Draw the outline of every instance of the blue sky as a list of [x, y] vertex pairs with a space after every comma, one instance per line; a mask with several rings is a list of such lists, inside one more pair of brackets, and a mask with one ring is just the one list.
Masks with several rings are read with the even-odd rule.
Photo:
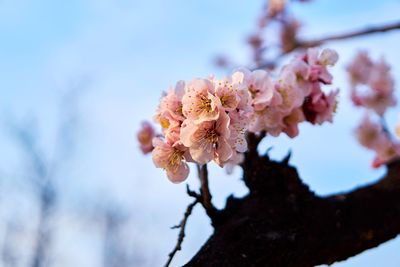
[[[249, 51], [243, 40], [253, 29], [263, 1], [193, 1], [175, 0], [167, 1], [99, 0], [71, 1], [29, 0], [1, 0], [0, 5], [0, 144], [2, 151], [0, 169], [10, 184], [23, 165], [21, 154], [9, 137], [4, 121], [12, 120], [21, 121], [35, 119], [38, 123], [41, 146], [49, 156], [54, 148], [54, 135], [57, 124], [59, 98], [72, 86], [82, 83], [87, 90], [80, 99], [80, 126], [75, 155], [64, 167], [63, 174], [69, 180], [62, 182], [65, 199], [80, 199], [104, 197], [114, 199], [132, 212], [137, 234], [134, 240], [147, 258], [156, 258], [156, 265], [160, 265], [175, 242], [176, 233], [168, 228], [179, 220], [189, 200], [184, 193], [184, 185], [174, 185], [168, 182], [163, 173], [152, 166], [151, 158], [140, 155], [135, 139], [135, 133], [141, 121], [152, 117], [161, 93], [177, 81], [210, 74], [225, 75], [225, 71], [214, 68], [212, 58], [219, 53], [230, 55], [237, 63], [248, 64]], [[392, 65], [397, 84], [400, 77], [399, 33], [389, 33], [343, 42], [326, 44], [339, 52], [341, 58], [334, 70], [336, 87], [342, 88], [340, 107], [334, 124], [320, 127], [302, 126], [300, 136], [293, 141], [286, 138], [267, 140], [263, 146], [274, 145], [273, 157], [280, 158], [291, 148], [293, 152], [293, 164], [297, 166], [302, 177], [317, 193], [326, 194], [346, 190], [378, 178], [385, 171], [369, 169], [372, 154], [359, 147], [352, 136], [352, 130], [363, 113], [352, 108], [347, 99], [348, 87], [344, 67], [357, 49], [368, 49], [375, 58], [384, 55]], [[309, 4], [295, 4], [292, 11], [304, 22], [303, 35], [313, 37], [370, 24], [396, 20], [400, 11], [400, 2], [395, 0], [375, 1], [316, 0]], [[176, 264], [183, 263], [200, 247], [212, 230], [203, 212], [199, 207], [191, 219], [183, 250], [176, 258]], [[395, 250], [400, 244], [398, 239], [334, 267], [374, 266], [385, 261], [385, 266], [399, 266], [400, 256]], [[222, 170], [212, 167], [211, 188], [217, 205], [222, 208], [225, 197], [231, 193], [242, 195], [247, 192], [240, 180], [240, 172], [227, 177]], [[86, 257], [75, 257], [75, 261], [65, 265], [96, 266], [97, 262]], [[60, 235], [66, 248], [62, 258], [72, 255], [74, 239]], [[95, 251], [96, 241], [89, 237], [82, 245]], [[392, 125], [397, 120], [399, 108], [389, 113], [388, 120]], [[194, 187], [197, 182], [194, 176], [187, 181]], [[80, 239], [78, 230], [70, 235]], [[70, 225], [69, 218], [61, 222]]]

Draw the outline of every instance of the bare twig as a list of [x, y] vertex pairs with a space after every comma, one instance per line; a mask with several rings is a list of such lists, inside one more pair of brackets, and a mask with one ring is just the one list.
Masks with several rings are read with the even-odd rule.
[[173, 259], [173, 258], [178, 251], [181, 250], [181, 246], [183, 242], [185, 235], [185, 229], [187, 221], [193, 210], [193, 209], [198, 202], [199, 204], [199, 199], [196, 198], [187, 208], [183, 218], [179, 224], [177, 225], [172, 227], [172, 229], [180, 229], [178, 236], [177, 244], [176, 245], [170, 254], [167, 263], [163, 266], [167, 267], [169, 266]]
[[305, 41], [298, 41], [297, 44], [293, 50], [297, 48], [306, 48], [320, 45], [324, 43], [329, 41], [342, 40], [358, 37], [371, 34], [391, 31], [392, 30], [396, 30], [400, 29], [400, 21], [399, 21], [397, 22], [396, 22], [384, 25], [372, 26], [363, 29], [355, 30], [339, 34], [336, 34], [328, 36], [313, 40]]
[[191, 197], [195, 198], [196, 199], [200, 202], [201, 202], [201, 195], [194, 191], [190, 189], [189, 185], [187, 183], [186, 188], [187, 194]]

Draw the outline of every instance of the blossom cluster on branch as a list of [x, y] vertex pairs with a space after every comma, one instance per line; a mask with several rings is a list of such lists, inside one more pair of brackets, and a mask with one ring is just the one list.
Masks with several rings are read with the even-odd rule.
[[322, 89], [322, 85], [332, 84], [332, 77], [327, 68], [334, 65], [338, 59], [337, 53], [327, 48], [321, 52], [316, 48], [312, 48], [303, 54], [294, 58], [290, 63], [283, 67], [276, 77], [264, 70], [251, 71], [247, 69], [238, 69], [229, 76], [219, 80], [213, 76], [205, 78], [196, 78], [188, 82], [180, 81], [161, 98], [154, 120], [161, 126], [162, 134], [156, 136], [154, 130], [146, 122], [138, 136], [141, 143], [143, 152], [149, 152], [149, 138], [152, 138], [152, 151], [153, 161], [156, 167], [165, 169], [168, 177], [172, 182], [177, 183], [184, 181], [189, 173], [188, 161], [202, 165], [213, 161], [220, 166], [233, 166], [239, 164], [243, 159], [243, 153], [248, 151], [246, 137], [247, 132], [277, 136], [284, 133], [293, 138], [299, 134], [298, 124], [306, 121], [313, 124], [321, 124], [327, 121], [331, 122], [337, 105], [337, 89], [326, 94]]
[[365, 109], [365, 116], [356, 130], [357, 138], [360, 144], [369, 149], [374, 151], [376, 155], [371, 165], [376, 168], [391, 161], [396, 158], [400, 157], [400, 143], [392, 137], [384, 122], [384, 116], [388, 108], [394, 107], [397, 103], [394, 93], [394, 82], [390, 72], [390, 67], [383, 58], [376, 62], [372, 60], [366, 51], [360, 51], [353, 60], [347, 67], [350, 78], [351, 86], [351, 98], [354, 105]]

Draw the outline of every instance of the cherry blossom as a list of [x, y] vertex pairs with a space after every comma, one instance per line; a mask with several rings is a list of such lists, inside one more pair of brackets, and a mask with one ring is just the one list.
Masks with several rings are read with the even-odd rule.
[[181, 131], [181, 140], [184, 146], [189, 147], [190, 156], [200, 164], [205, 164], [213, 160], [219, 165], [223, 166], [224, 162], [228, 161], [232, 154], [232, 149], [228, 142], [230, 136], [229, 125], [229, 116], [224, 113], [221, 113], [218, 119], [214, 121], [205, 121], [199, 124], [196, 124], [192, 121], [185, 121]]
[[320, 89], [315, 89], [311, 94], [304, 103], [303, 108], [305, 116], [307, 121], [311, 122], [313, 124], [321, 124], [327, 121], [332, 122], [333, 115], [336, 111], [337, 107], [337, 97], [339, 90], [332, 91], [328, 94], [323, 93]]
[[174, 183], [179, 183], [185, 180], [189, 173], [189, 168], [185, 160], [184, 153], [185, 155], [186, 148], [181, 145], [172, 145], [164, 142], [159, 138], [155, 138], [153, 141], [154, 149], [152, 153], [153, 157], [153, 161], [156, 167], [165, 169], [167, 173], [168, 179]]
[[214, 91], [215, 92], [213, 83], [207, 79], [193, 79], [188, 85], [185, 93], [182, 99], [182, 110], [185, 117], [191, 120], [196, 123], [200, 123], [204, 121], [211, 121], [217, 119], [219, 115], [219, 110], [218, 108], [221, 104], [219, 98], [214, 95]]
[[357, 138], [361, 145], [365, 147], [370, 149], [377, 150], [382, 144], [386, 142], [387, 137], [383, 133], [383, 128], [381, 124], [373, 121], [369, 115], [365, 115], [363, 119], [360, 124], [356, 130], [356, 134]]
[[387, 163], [396, 158], [400, 157], [400, 144], [392, 140], [387, 131], [382, 125], [379, 121], [373, 121], [370, 115], [365, 115], [361, 123], [356, 130], [357, 138], [361, 145], [375, 152], [375, 157], [372, 163], [373, 168], [377, 168]]
[[377, 168], [392, 161], [393, 160], [400, 157], [400, 144], [396, 144], [390, 141], [391, 140], [386, 140], [386, 142], [382, 144], [382, 145], [376, 152], [376, 157], [375, 157], [372, 163], [372, 167]]
[[[383, 116], [387, 109], [396, 105], [396, 100], [394, 94], [394, 83], [390, 73], [390, 67], [383, 58], [376, 62], [372, 61], [366, 51], [360, 51], [353, 61], [348, 65], [347, 69], [349, 73], [352, 87], [351, 97], [353, 102], [356, 106], [361, 106], [367, 108], [376, 112], [379, 116]], [[364, 90], [359, 90], [362, 85]]]
[[139, 141], [141, 151], [145, 154], [150, 153], [153, 149], [154, 148], [152, 142], [152, 141], [155, 136], [155, 131], [154, 129], [149, 122], [142, 122], [141, 128], [138, 133], [137, 135], [138, 143]]

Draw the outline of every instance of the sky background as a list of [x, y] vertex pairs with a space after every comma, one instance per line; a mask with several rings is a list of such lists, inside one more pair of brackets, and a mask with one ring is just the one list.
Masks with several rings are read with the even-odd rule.
[[[185, 193], [185, 184], [175, 185], [169, 182], [162, 171], [154, 167], [150, 157], [143, 156], [139, 151], [135, 135], [141, 121], [152, 118], [162, 92], [179, 80], [186, 80], [214, 73], [219, 77], [228, 73], [213, 66], [213, 57], [221, 53], [226, 54], [243, 66], [250, 62], [250, 51], [244, 40], [252, 31], [265, 1], [212, 1], [157, 0], [149, 1], [121, 0], [76, 0], [62, 1], [40, 0], [0, 0], [0, 151], [1, 216], [8, 218], [14, 214], [17, 206], [21, 217], [35, 213], [28, 198], [19, 198], [17, 194], [28, 194], [28, 189], [21, 185], [24, 175], [24, 157], [10, 135], [9, 123], [31, 123], [37, 127], [39, 143], [43, 152], [50, 160], [54, 153], [60, 113], [60, 101], [71, 88], [82, 88], [78, 107], [73, 108], [79, 116], [73, 155], [63, 163], [58, 180], [62, 201], [56, 245], [54, 266], [98, 266], [99, 240], [87, 227], [77, 223], [75, 214], [86, 214], [84, 207], [96, 203], [115, 202], [130, 214], [132, 245], [141, 257], [141, 266], [160, 266], [176, 243], [177, 232], [168, 228], [178, 222], [190, 200]], [[375, 59], [383, 55], [391, 65], [395, 81], [399, 84], [400, 74], [399, 31], [350, 40], [330, 43], [325, 46], [338, 50], [340, 61], [334, 68], [334, 87], [341, 88], [340, 105], [334, 124], [319, 127], [302, 124], [300, 136], [293, 140], [284, 137], [265, 140], [263, 148], [273, 145], [272, 157], [278, 159], [283, 157], [290, 148], [293, 152], [292, 164], [296, 166], [303, 180], [319, 194], [324, 195], [346, 190], [376, 180], [384, 173], [383, 169], [373, 170], [369, 167], [373, 154], [359, 146], [353, 137], [353, 130], [363, 113], [351, 107], [348, 98], [349, 86], [344, 68], [356, 51], [362, 49], [368, 50]], [[291, 10], [303, 24], [302, 37], [314, 37], [372, 24], [399, 20], [400, 0], [375, 1], [371, 0], [338, 1], [316, 0], [308, 4], [293, 4]], [[200, 207], [196, 207], [194, 214], [190, 219], [182, 251], [177, 254], [172, 266], [179, 266], [191, 258], [212, 232], [209, 221]], [[383, 263], [388, 267], [400, 265], [399, 238], [334, 266], [338, 267], [377, 266]], [[216, 206], [223, 207], [227, 196], [233, 193], [238, 197], [247, 193], [246, 189], [241, 181], [239, 169], [229, 176], [213, 165], [210, 171], [210, 184]], [[388, 112], [388, 125], [394, 125], [399, 113], [398, 108]], [[190, 176], [187, 181], [194, 189], [197, 185], [196, 177]], [[5, 231], [0, 230], [0, 239]]]

